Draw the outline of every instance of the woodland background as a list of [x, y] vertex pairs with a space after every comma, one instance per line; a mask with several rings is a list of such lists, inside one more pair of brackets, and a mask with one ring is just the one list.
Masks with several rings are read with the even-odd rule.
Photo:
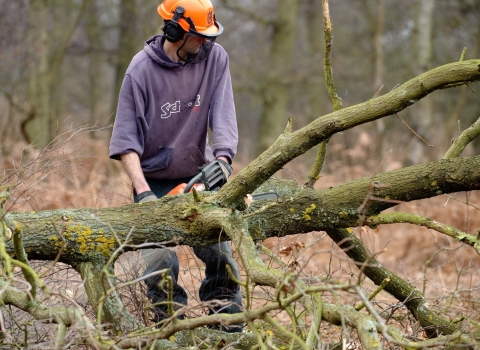
[[[162, 23], [156, 12], [157, 0], [0, 0], [0, 158], [3, 184], [16, 184], [8, 211], [41, 210], [55, 208], [105, 207], [131, 203], [131, 187], [118, 162], [108, 159], [108, 144], [115, 113], [117, 95], [125, 70], [134, 54], [142, 49], [145, 40], [161, 31]], [[215, 0], [216, 17], [226, 29], [218, 41], [229, 52], [240, 136], [239, 150], [233, 166], [237, 172], [275, 140], [291, 116], [296, 130], [318, 117], [332, 111], [323, 71], [324, 42], [321, 0], [245, 0], [241, 1]], [[478, 58], [480, 54], [480, 0], [374, 0], [360, 1], [339, 0], [329, 3], [333, 29], [332, 66], [338, 94], [345, 108], [390, 91], [398, 85], [429, 69], [458, 60], [467, 47], [466, 58]], [[455, 137], [480, 117], [478, 84], [435, 92], [400, 113], [335, 135], [330, 142], [322, 176], [315, 186], [320, 189], [362, 176], [441, 158]], [[397, 224], [376, 232], [366, 229], [356, 231], [374, 252], [385, 250], [378, 258], [384, 265], [426, 292], [434, 305], [451, 308], [452, 313], [467, 314], [478, 320], [480, 258], [471, 248], [459, 245], [427, 229]], [[354, 268], [320, 231], [280, 240], [271, 239], [266, 245], [277, 249], [288, 262], [297, 261], [306, 275], [326, 274], [340, 278], [353, 274]], [[440, 219], [473, 235], [480, 227], [478, 192], [453, 195], [405, 204], [411, 212]], [[79, 301], [85, 299], [78, 276], [60, 264], [50, 281]], [[289, 164], [277, 176], [304, 183], [316, 156], [314, 149]], [[199, 284], [201, 268], [188, 249], [183, 248], [184, 281], [194, 298]], [[464, 151], [463, 156], [479, 154], [480, 140], [474, 140]], [[13, 333], [24, 331], [17, 318], [9, 324]], [[135, 267], [127, 266], [124, 271], [128, 275]], [[314, 241], [316, 246], [302, 250]], [[117, 264], [124, 267], [128, 258]]]

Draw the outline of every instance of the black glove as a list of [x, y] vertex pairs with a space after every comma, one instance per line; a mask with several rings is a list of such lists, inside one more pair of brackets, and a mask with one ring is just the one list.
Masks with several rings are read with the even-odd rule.
[[222, 170], [226, 176], [227, 180], [233, 171], [233, 169], [229, 163], [224, 161], [225, 160], [219, 159], [217, 159], [213, 162], [218, 162], [218, 163], [222, 169]]
[[205, 185], [207, 191], [218, 191], [227, 181], [233, 170], [231, 166], [226, 162], [221, 159], [217, 159], [204, 166], [201, 172], [201, 180]]
[[155, 194], [151, 191], [146, 191], [137, 195], [138, 204], [139, 203], [144, 203], [157, 200], [158, 199]]

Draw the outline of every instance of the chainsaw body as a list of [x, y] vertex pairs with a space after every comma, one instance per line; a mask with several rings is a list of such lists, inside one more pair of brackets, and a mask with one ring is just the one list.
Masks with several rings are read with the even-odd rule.
[[[168, 191], [167, 195], [175, 195], [183, 193], [185, 193], [185, 189], [187, 185], [187, 183], [182, 183], [178, 185], [169, 192]], [[192, 192], [194, 188], [197, 191], [204, 191], [205, 189], [205, 185], [202, 183], [197, 183], [195, 184], [194, 184], [189, 192]]]
[[[279, 195], [275, 192], [273, 191], [269, 191], [271, 192], [264, 192], [251, 195], [248, 195], [247, 198], [248, 199], [252, 201], [261, 200], [265, 200], [278, 199]], [[169, 192], [168, 191], [167, 195], [175, 195], [185, 193], [185, 188], [187, 187], [187, 183], [181, 183]], [[197, 191], [202, 191], [206, 190], [206, 187], [204, 183], [195, 183], [188, 192], [192, 192], [194, 188]]]
[[[166, 195], [173, 195], [190, 192], [194, 189], [197, 191], [218, 191], [227, 181], [228, 177], [231, 173], [231, 169], [225, 169], [225, 165], [218, 162], [219, 161], [214, 161], [201, 168], [201, 172], [195, 176], [187, 183], [183, 183], [178, 185]], [[279, 195], [274, 191], [266, 192], [250, 195], [249, 199], [253, 201], [256, 200], [263, 200], [278, 199]]]

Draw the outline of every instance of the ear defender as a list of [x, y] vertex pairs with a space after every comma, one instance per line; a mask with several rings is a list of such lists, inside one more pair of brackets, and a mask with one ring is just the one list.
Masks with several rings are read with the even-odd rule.
[[185, 32], [182, 27], [177, 22], [183, 17], [185, 13], [185, 9], [183, 7], [179, 6], [175, 9], [173, 18], [164, 26], [163, 30], [165, 34], [165, 38], [170, 42], [175, 43], [182, 39]]

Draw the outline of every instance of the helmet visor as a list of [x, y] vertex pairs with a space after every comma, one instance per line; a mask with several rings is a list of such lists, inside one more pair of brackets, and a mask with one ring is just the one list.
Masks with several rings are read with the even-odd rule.
[[[217, 36], [206, 37], [202, 35], [202, 36], [188, 32], [185, 37], [183, 44], [178, 48], [177, 52], [177, 56], [183, 61], [187, 64], [193, 64], [203, 62], [208, 59], [208, 57], [214, 45]], [[195, 45], [199, 38], [203, 39], [203, 41], [197, 45]]]
[[189, 32], [198, 36], [203, 37], [208, 39], [216, 37], [223, 33], [224, 28], [223, 27], [219, 22], [215, 20], [213, 25], [210, 26], [204, 30], [198, 31], [197, 30], [194, 26], [190, 26]]

